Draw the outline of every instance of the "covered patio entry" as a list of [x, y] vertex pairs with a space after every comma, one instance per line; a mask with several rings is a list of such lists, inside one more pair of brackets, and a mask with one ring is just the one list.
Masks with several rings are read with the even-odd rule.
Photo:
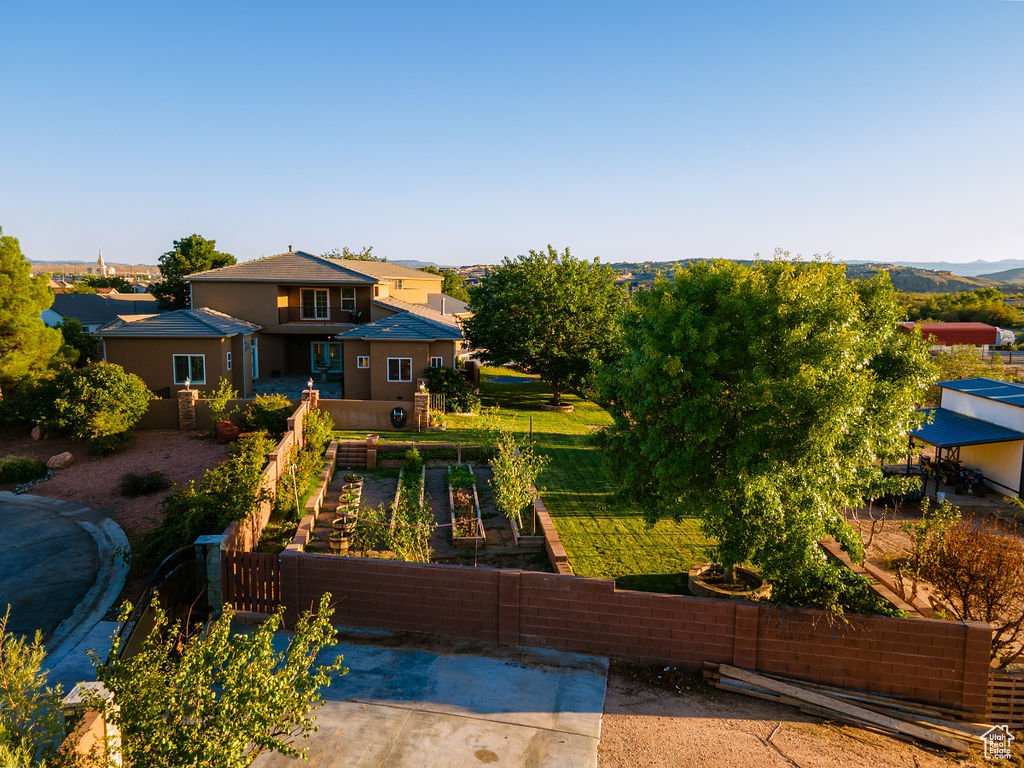
[[[1024, 476], [1024, 433], [986, 421], [941, 408], [924, 409], [926, 423], [910, 433], [911, 441], [918, 441], [935, 447], [937, 465], [946, 460], [956, 462], [965, 468], [982, 470], [986, 484], [998, 491], [1018, 497], [1024, 494], [1022, 483]], [[939, 473], [935, 475], [935, 492], [938, 493]]]

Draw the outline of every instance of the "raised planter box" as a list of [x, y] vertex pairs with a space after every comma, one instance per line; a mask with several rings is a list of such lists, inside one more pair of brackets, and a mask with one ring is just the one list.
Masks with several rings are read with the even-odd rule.
[[[403, 486], [403, 481], [405, 473], [405, 469], [403, 466], [400, 470], [395, 495], [390, 509], [391, 513], [390, 518], [389, 529], [393, 532], [396, 522], [396, 513], [400, 503]], [[421, 467], [421, 478], [419, 496], [419, 502], [422, 507], [425, 496], [425, 477], [426, 467], [425, 463]]]
[[[448, 482], [448, 493], [450, 512], [452, 541], [455, 546], [482, 546], [486, 544], [486, 534], [482, 520], [475, 477], [471, 465], [448, 465], [449, 476], [453, 466], [466, 466], [474, 480], [469, 488], [453, 489], [452, 484]], [[456, 493], [459, 489], [471, 493], [468, 507], [456, 507]], [[469, 528], [468, 533], [463, 533], [463, 528]]]
[[[537, 524], [538, 534], [526, 534], [521, 531], [515, 519], [509, 517], [509, 521], [512, 531], [516, 547], [527, 549], [544, 549], [546, 540], [539, 522]], [[532, 523], [524, 520], [524, 527], [529, 526], [532, 530]], [[534, 509], [533, 514], [537, 514]]]

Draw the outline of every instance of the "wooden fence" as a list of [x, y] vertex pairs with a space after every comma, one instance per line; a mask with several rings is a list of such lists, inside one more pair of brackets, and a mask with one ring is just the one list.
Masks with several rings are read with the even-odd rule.
[[1024, 729], [1024, 673], [1012, 673], [1000, 670], [991, 672], [989, 680], [987, 714], [992, 724], [1009, 725], [1013, 730]]
[[221, 569], [223, 596], [223, 601], [240, 611], [263, 613], [272, 613], [281, 603], [281, 584], [279, 558], [278, 554], [226, 550], [221, 553]]

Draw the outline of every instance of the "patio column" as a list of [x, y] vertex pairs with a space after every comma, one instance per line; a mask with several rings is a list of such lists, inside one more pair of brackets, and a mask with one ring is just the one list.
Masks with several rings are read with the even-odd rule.
[[316, 389], [308, 389], [301, 392], [301, 401], [309, 401], [309, 408], [313, 409], [317, 408], [320, 394], [320, 391]]
[[178, 392], [178, 418], [179, 430], [193, 430], [197, 429], [197, 417], [196, 410], [197, 404], [200, 394], [198, 390], [185, 389]]

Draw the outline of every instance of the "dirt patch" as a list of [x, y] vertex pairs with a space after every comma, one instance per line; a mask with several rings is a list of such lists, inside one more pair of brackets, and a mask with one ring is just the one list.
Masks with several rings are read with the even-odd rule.
[[927, 768], [983, 764], [982, 758], [960, 759], [920, 748], [868, 730], [817, 720], [789, 707], [725, 692], [705, 685], [699, 675], [670, 667], [642, 668], [614, 663], [610, 671], [601, 732], [598, 768], [701, 766], [705, 768], [780, 768], [796, 766], [820, 768], [867, 766], [874, 768], [902, 768], [909, 765]]
[[58, 472], [56, 476], [32, 487], [29, 493], [71, 501], [105, 512], [121, 526], [130, 537], [155, 528], [162, 520], [160, 503], [172, 489], [134, 498], [123, 497], [118, 490], [123, 475], [128, 472], [143, 473], [161, 471], [174, 483], [180, 485], [200, 477], [206, 469], [224, 460], [228, 454], [228, 447], [208, 439], [201, 433], [185, 433], [174, 430], [151, 430], [139, 431], [133, 444], [117, 454], [102, 457], [90, 455], [86, 443], [66, 438], [53, 438], [34, 442], [25, 430], [6, 430], [0, 434], [0, 455], [12, 454], [32, 457], [44, 460], [67, 450], [74, 456], [74, 464]]

